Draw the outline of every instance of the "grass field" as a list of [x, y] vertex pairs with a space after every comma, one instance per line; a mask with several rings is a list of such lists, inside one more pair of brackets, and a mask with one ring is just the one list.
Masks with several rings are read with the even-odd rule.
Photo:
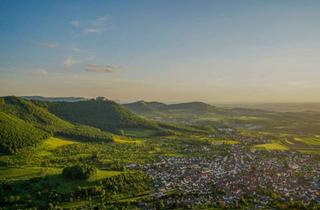
[[313, 145], [320, 145], [320, 138], [316, 136], [312, 137], [296, 137], [295, 140], [298, 141], [299, 141], [306, 144]]
[[255, 145], [254, 148], [257, 149], [275, 150], [288, 150], [288, 147], [285, 146], [279, 143], [275, 142], [272, 143], [262, 144]]
[[122, 136], [113, 136], [113, 141], [117, 143], [121, 143], [132, 144], [140, 144], [142, 141], [138, 139], [129, 138]]
[[230, 140], [213, 140], [211, 143], [215, 145], [228, 144], [238, 144], [239, 142], [240, 141]]
[[[51, 168], [41, 167], [22, 167], [20, 168], [0, 168], [0, 180], [8, 180], [12, 181], [19, 180], [28, 180], [37, 177], [45, 177], [47, 182], [51, 185], [57, 186], [56, 190], [59, 192], [70, 192], [74, 190], [79, 186], [83, 187], [87, 187], [91, 186], [95, 182], [109, 177], [118, 175], [124, 172], [116, 171], [102, 170], [98, 170], [96, 175], [93, 176], [87, 180], [71, 180], [63, 178], [61, 174], [62, 170], [61, 168], [55, 168], [49, 167]], [[39, 181], [38, 185], [41, 185], [43, 181]]]
[[62, 169], [61, 168], [45, 167], [29, 167], [13, 168], [9, 168], [5, 167], [7, 168], [0, 168], [0, 180], [6, 179], [7, 180], [25, 180], [30, 179], [35, 177], [44, 176], [48, 175], [57, 174], [61, 173]]
[[44, 141], [42, 146], [47, 147], [45, 148], [55, 149], [55, 148], [63, 146], [72, 144], [77, 143], [79, 143], [70, 139], [68, 139], [61, 137], [51, 137], [49, 138], [48, 139]]

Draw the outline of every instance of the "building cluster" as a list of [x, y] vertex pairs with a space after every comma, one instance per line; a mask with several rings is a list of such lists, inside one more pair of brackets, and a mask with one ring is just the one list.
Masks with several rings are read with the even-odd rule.
[[157, 190], [153, 196], [160, 197], [173, 190], [177, 190], [188, 195], [198, 195], [189, 197], [186, 202], [200, 203], [209, 199], [212, 201], [222, 201], [229, 204], [237, 203], [241, 199], [249, 196], [253, 198], [257, 203], [267, 205], [274, 199], [280, 199], [285, 202], [294, 201], [301, 201], [305, 203], [315, 202], [320, 204], [320, 161], [315, 157], [311, 155], [288, 151], [250, 151], [241, 144], [239, 145], [232, 145], [230, 151], [227, 155], [217, 155], [213, 158], [199, 157], [161, 157], [160, 161], [147, 165], [141, 166], [148, 176], [152, 179]]

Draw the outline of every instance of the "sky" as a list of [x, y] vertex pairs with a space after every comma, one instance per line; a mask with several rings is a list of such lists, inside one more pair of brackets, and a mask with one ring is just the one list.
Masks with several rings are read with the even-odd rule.
[[0, 0], [0, 95], [80, 96], [85, 97], [103, 96], [114, 100], [129, 101], [141, 100], [169, 102], [200, 101], [211, 103], [247, 103], [284, 102], [320, 102], [320, 0], [279, 0], [275, 1], [247, 0], [126, 0], [94, 0], [35, 0], [22, 1], [16, 0]]

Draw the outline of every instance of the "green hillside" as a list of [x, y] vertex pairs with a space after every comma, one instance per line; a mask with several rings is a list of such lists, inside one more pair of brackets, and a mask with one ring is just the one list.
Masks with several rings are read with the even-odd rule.
[[9, 96], [5, 97], [0, 97], [0, 112], [2, 112], [15, 116], [20, 119], [26, 122], [31, 124], [36, 127], [51, 133], [70, 127], [72, 127], [72, 124], [61, 119], [57, 117], [49, 112], [44, 108], [37, 105], [28, 100], [13, 96]]
[[50, 135], [48, 133], [40, 129], [36, 128], [30, 124], [14, 116], [7, 114], [3, 112], [0, 112], [0, 151], [6, 153], [13, 153], [22, 148], [27, 146], [31, 146], [35, 145]]
[[38, 106], [34, 104], [30, 101], [20, 98], [12, 96], [5, 97], [0, 97], [0, 151], [7, 153], [13, 153], [17, 151], [22, 148], [35, 145], [44, 139], [56, 132], [73, 126], [71, 123], [64, 121], [50, 113], [44, 108]]
[[167, 104], [156, 102], [151, 102], [139, 101], [134, 103], [124, 104], [123, 106], [136, 113], [141, 114], [147, 114], [159, 112], [186, 111], [190, 113], [204, 114], [208, 112], [212, 112], [216, 111], [216, 107], [202, 102], [191, 102], [185, 103], [171, 104]]
[[94, 99], [86, 101], [81, 101], [69, 103], [70, 102], [58, 102], [49, 104], [49, 111], [53, 113], [57, 116], [65, 120], [75, 123], [83, 124], [88, 125], [101, 129], [105, 131], [110, 131], [118, 133], [121, 131], [119, 130], [136, 128], [141, 129], [152, 129], [157, 130], [159, 129], [156, 123], [152, 122], [140, 117], [133, 113], [128, 110], [122, 106], [112, 101], [103, 99]]
[[214, 111], [216, 108], [214, 106], [201, 102], [190, 102], [186, 103], [182, 103], [174, 104], [167, 105], [167, 110], [187, 110], [195, 112], [203, 112]]
[[138, 102], [128, 103], [130, 104], [124, 104], [123, 106], [136, 113], [140, 114], [149, 113], [166, 108], [167, 106], [167, 105], [162, 103], [156, 102], [136, 101]]
[[108, 132], [102, 131], [100, 129], [89, 126], [81, 125], [77, 125], [77, 126], [60, 131], [56, 133], [59, 136], [75, 139], [82, 141], [91, 142], [111, 142], [113, 137], [112, 133]]

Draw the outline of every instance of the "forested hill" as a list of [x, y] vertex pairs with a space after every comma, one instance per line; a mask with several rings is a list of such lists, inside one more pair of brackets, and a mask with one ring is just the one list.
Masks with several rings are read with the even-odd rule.
[[150, 102], [142, 101], [138, 101], [136, 102], [125, 104], [123, 104], [123, 106], [132, 111], [139, 114], [142, 114], [159, 110], [164, 109], [168, 106], [167, 105], [163, 103], [157, 102]]
[[194, 113], [202, 113], [211, 112], [216, 110], [216, 107], [202, 102], [192, 102], [184, 103], [170, 104], [166, 104], [158, 102], [153, 102], [137, 101], [137, 102], [125, 104], [123, 106], [136, 113], [142, 114], [150, 112], [163, 111], [180, 111], [178, 110], [184, 111], [188, 111]]
[[67, 128], [72, 126], [71, 123], [65, 121], [54, 115], [44, 108], [39, 106], [28, 100], [13, 96], [7, 96], [5, 97], [0, 97], [0, 111], [10, 115], [19, 118], [24, 121], [31, 124], [37, 128], [53, 133], [59, 130]]
[[78, 123], [95, 127], [106, 131], [110, 131], [118, 133], [123, 129], [134, 128], [142, 128], [158, 130], [158, 125], [155, 123], [138, 116], [120, 105], [112, 101], [103, 98], [94, 99], [85, 101], [71, 102], [73, 103], [65, 102], [61, 102], [49, 103], [48, 108], [50, 112], [63, 119], [74, 123]]
[[20, 98], [12, 96], [6, 97], [0, 97], [0, 151], [7, 153], [13, 153], [22, 148], [38, 144], [42, 140], [53, 134], [53, 133], [67, 128], [71, 128], [72, 124], [61, 119], [50, 113], [45, 109], [38, 106], [27, 100]]
[[51, 97], [35, 96], [21, 96], [21, 98], [22, 98], [30, 100], [42, 101], [55, 102], [72, 102], [88, 100], [87, 98], [79, 97]]

